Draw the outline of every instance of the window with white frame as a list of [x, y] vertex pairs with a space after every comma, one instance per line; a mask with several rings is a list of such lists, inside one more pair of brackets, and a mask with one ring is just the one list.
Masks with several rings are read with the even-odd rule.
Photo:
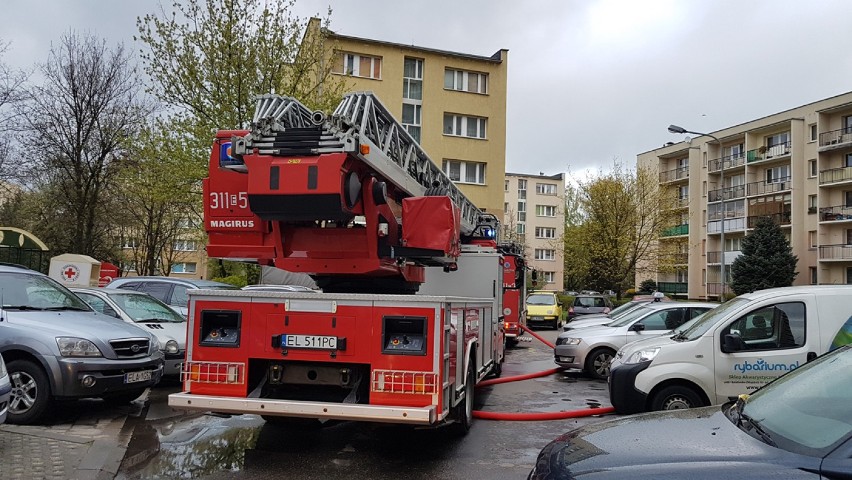
[[555, 250], [551, 249], [535, 249], [535, 260], [544, 260], [551, 261], [555, 259]]
[[545, 283], [550, 284], [556, 283], [555, 282], [555, 272], [551, 271], [543, 271], [543, 276]]
[[817, 210], [818, 198], [816, 194], [813, 194], [808, 196], [808, 213], [816, 213]]
[[815, 159], [810, 159], [812, 160], [808, 160], [808, 167], [809, 177], [813, 178], [817, 176], [817, 163]]
[[444, 135], [457, 136], [471, 138], [486, 139], [486, 128], [487, 120], [486, 118], [445, 113], [443, 124], [444, 126], [443, 131]]
[[548, 205], [536, 205], [536, 216], [541, 217], [556, 217], [556, 206]]
[[402, 124], [415, 140], [419, 143], [421, 138], [422, 92], [423, 70], [423, 60], [412, 58], [405, 58], [404, 63], [402, 120]]
[[516, 232], [521, 235], [525, 234], [525, 224], [523, 223], [518, 223], [516, 227]]
[[466, 183], [485, 185], [485, 163], [453, 160], [443, 160], [443, 171], [453, 182]]
[[526, 212], [518, 212], [517, 215], [517, 221], [521, 222], [525, 222], [526, 220]]
[[556, 229], [553, 227], [535, 227], [535, 237], [539, 239], [552, 239], [556, 237]]
[[180, 262], [178, 263], [172, 264], [171, 269], [171, 273], [180, 273], [191, 274], [196, 273], [196, 263], [192, 262]]
[[345, 52], [339, 52], [337, 58], [333, 71], [333, 73], [348, 75], [365, 78], [377, 79], [381, 79], [381, 58], [377, 57]]
[[786, 182], [790, 180], [790, 165], [782, 165], [775, 167], [766, 169], [766, 184]]
[[524, 201], [518, 201], [517, 208], [519, 212], [526, 212], [526, 202]]
[[197, 251], [198, 249], [197, 242], [193, 240], [177, 240], [173, 242], [173, 251]]
[[809, 125], [809, 133], [810, 131], [809, 140], [812, 141], [816, 141], [817, 139], [817, 124], [814, 123]]
[[137, 248], [139, 245], [138, 240], [134, 239], [125, 239], [122, 243], [122, 248], [124, 249], [128, 249]]
[[540, 195], [556, 195], [556, 185], [554, 184], [536, 183], [536, 193]]
[[487, 94], [488, 75], [483, 73], [472, 72], [447, 68], [445, 71], [445, 89], [475, 93]]

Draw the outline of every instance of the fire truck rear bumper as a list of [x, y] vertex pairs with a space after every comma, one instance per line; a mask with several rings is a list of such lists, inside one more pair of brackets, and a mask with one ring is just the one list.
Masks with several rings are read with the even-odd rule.
[[220, 413], [271, 415], [294, 417], [359, 421], [420, 425], [433, 425], [437, 421], [435, 407], [396, 407], [358, 404], [347, 404], [270, 399], [240, 398], [200, 395], [195, 395], [183, 392], [169, 395], [168, 404], [173, 408], [192, 410], [222, 412]]

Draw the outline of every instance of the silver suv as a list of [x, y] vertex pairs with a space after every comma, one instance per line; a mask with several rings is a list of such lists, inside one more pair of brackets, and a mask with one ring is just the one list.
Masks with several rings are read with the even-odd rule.
[[45, 275], [23, 267], [3, 264], [0, 269], [0, 352], [5, 360], [12, 385], [12, 393], [8, 410], [8, 423], [35, 423], [46, 413], [55, 399], [100, 397], [109, 402], [122, 403], [131, 401], [143, 394], [146, 388], [157, 383], [162, 376], [164, 359], [155, 336], [136, 326], [96, 312], [67, 289]]
[[116, 279], [109, 283], [106, 287], [135, 290], [146, 293], [168, 305], [174, 310], [186, 317], [188, 313], [188, 290], [199, 289], [224, 289], [233, 290], [238, 288], [232, 285], [215, 281], [172, 277], [149, 276], [147, 277], [124, 277]]

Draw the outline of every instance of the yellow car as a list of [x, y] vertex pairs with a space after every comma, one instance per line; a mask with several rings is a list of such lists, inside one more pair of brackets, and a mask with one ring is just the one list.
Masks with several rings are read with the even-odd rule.
[[534, 291], [527, 296], [526, 303], [527, 323], [530, 325], [543, 324], [558, 329], [562, 322], [562, 306], [559, 302], [556, 292], [550, 291]]

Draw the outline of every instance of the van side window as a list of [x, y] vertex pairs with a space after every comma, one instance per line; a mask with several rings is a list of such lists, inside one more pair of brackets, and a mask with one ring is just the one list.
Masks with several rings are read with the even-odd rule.
[[728, 334], [738, 334], [743, 341], [746, 350], [770, 350], [802, 347], [805, 342], [805, 305], [800, 302], [792, 302], [767, 306], [749, 313], [739, 318], [722, 331], [722, 339]]

